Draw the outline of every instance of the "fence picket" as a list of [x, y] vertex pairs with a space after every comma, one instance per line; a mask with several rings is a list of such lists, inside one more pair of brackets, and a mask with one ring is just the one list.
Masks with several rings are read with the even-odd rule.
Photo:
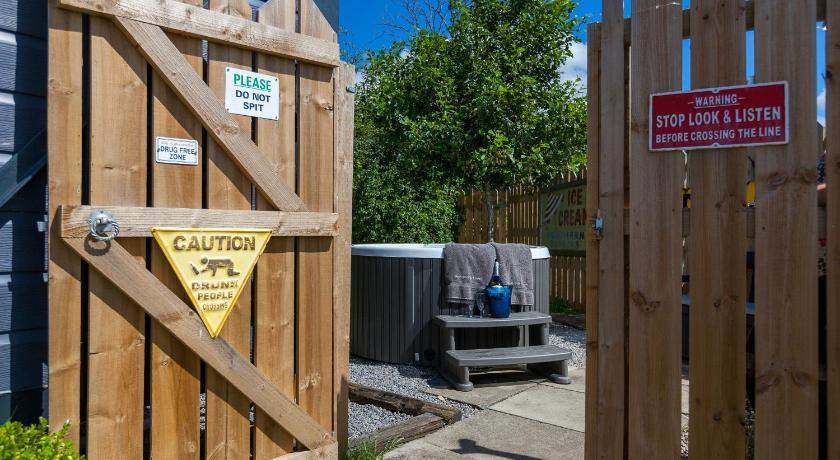
[[[254, 278], [254, 364], [289, 398], [296, 401], [295, 380], [295, 237], [272, 238], [257, 265]], [[280, 85], [280, 121], [256, 119], [256, 142], [261, 152], [273, 167], [273, 174], [293, 189], [296, 181], [295, 138], [296, 97], [295, 82], [296, 65], [294, 61], [264, 54], [257, 54], [257, 72], [277, 77]], [[292, 452], [294, 445], [294, 439], [261, 410], [255, 412], [254, 459], [270, 458]], [[295, 1], [271, 1], [258, 10], [258, 22], [292, 32], [296, 30], [296, 12]], [[256, 210], [271, 210], [275, 209], [263, 195], [257, 192]]]
[[[146, 190], [147, 184], [146, 167], [147, 161], [146, 138], [147, 111], [146, 62], [114, 24], [105, 18], [91, 17], [90, 21], [91, 47], [90, 56], [95, 65], [91, 67], [90, 126], [90, 202], [94, 205], [116, 205], [143, 206], [147, 204]], [[125, 459], [141, 458], [143, 454], [145, 315], [131, 300], [111, 287], [110, 282], [97, 272], [89, 269], [88, 430], [88, 457], [92, 459], [111, 458], [117, 451]], [[146, 253], [146, 240], [136, 239], [125, 243], [125, 248], [143, 264]], [[114, 110], [114, 102], [132, 109]]]
[[[692, 231], [688, 242], [692, 275], [690, 279], [690, 373], [692, 377], [690, 388], [690, 422], [691, 455], [700, 458], [745, 458], [745, 443], [743, 419], [745, 407], [746, 353], [746, 211], [743, 202], [746, 174], [746, 149], [718, 150], [694, 151], [689, 154], [690, 184], [692, 191]], [[741, 84], [746, 71], [746, 41], [744, 1], [695, 0], [691, 5], [692, 59], [692, 86], [696, 88]]]
[[[200, 453], [199, 410], [200, 376], [200, 359], [158, 323], [153, 321], [151, 327], [151, 405], [154, 415], [151, 420], [151, 458], [197, 459]], [[198, 166], [189, 166], [151, 162], [152, 206], [180, 208], [202, 208], [202, 149], [200, 145]], [[151, 105], [153, 123], [151, 140], [159, 136], [202, 141], [202, 126], [160, 77], [154, 73], [152, 81], [153, 100]], [[159, 247], [152, 244], [151, 259], [151, 270], [162, 282], [186, 302], [190, 302], [177, 277]], [[171, 35], [170, 38], [196, 72], [202, 73], [201, 40]], [[201, 5], [201, 0], [191, 0], [194, 5]]]
[[815, 173], [817, 161], [817, 132], [814, 117], [816, 110], [816, 39], [814, 31], [816, 0], [756, 0], [755, 47], [756, 80], [760, 82], [789, 81], [790, 141], [788, 145], [756, 148], [756, 181], [757, 185], [755, 262], [756, 343], [756, 458], [817, 458], [818, 435], [817, 406], [818, 402], [817, 255], [817, 226]]
[[[250, 403], [244, 395], [214, 370], [206, 369], [207, 407], [206, 414], [206, 458], [218, 458], [247, 459], [250, 454], [250, 434], [249, 417]], [[216, 142], [208, 141], [207, 152], [207, 206], [212, 209], [251, 209], [251, 183], [245, 175]], [[209, 43], [208, 50], [207, 78], [211, 91], [219, 97], [224, 96], [226, 66], [251, 70], [252, 56], [249, 51], [219, 44]], [[246, 286], [229, 316], [221, 335], [232, 347], [245, 356], [249, 356], [251, 344], [251, 322], [252, 292], [250, 286]], [[212, 10], [243, 18], [251, 19], [251, 8], [246, 0], [211, 0], [209, 5]], [[243, 133], [251, 133], [251, 117], [233, 115]]]
[[[684, 168], [682, 155], [676, 152], [653, 154], [648, 151], [649, 94], [679, 89], [681, 81], [681, 36], [682, 12], [680, 3], [661, 4], [658, 0], [637, 0], [632, 2], [634, 26], [632, 30], [630, 79], [633, 83], [631, 97], [630, 170], [630, 224], [629, 324], [628, 387], [634, 390], [628, 393], [628, 454], [630, 459], [663, 457], [676, 458], [680, 457], [680, 406], [681, 330], [680, 291], [682, 248], [681, 221], [681, 196]], [[640, 388], [657, 389], [643, 392]]]
[[[332, 355], [333, 257], [332, 240], [321, 238], [299, 238], [298, 303], [308, 307], [298, 309], [298, 326], [300, 341], [298, 348], [298, 388], [299, 404], [324, 427], [332, 430], [334, 421], [332, 417], [333, 365]], [[334, 165], [333, 96], [333, 69], [303, 63], [299, 65], [300, 78], [299, 187], [300, 197], [309, 209], [315, 211], [333, 211], [334, 195], [333, 169]], [[301, 0], [300, 5], [300, 31], [304, 34], [327, 40], [336, 40], [336, 34], [327, 18], [314, 0]]]
[[[60, 237], [60, 220], [56, 218], [59, 206], [82, 203], [82, 136], [83, 77], [82, 72], [83, 50], [83, 20], [81, 14], [57, 9], [55, 0], [50, 0], [48, 8], [49, 34], [49, 66], [48, 142], [49, 220], [50, 224], [49, 243], [49, 276], [48, 295], [51, 303], [59, 300], [62, 308], [49, 308], [49, 380], [50, 390], [49, 411], [52, 431], [60, 429], [65, 420], [72, 424], [66, 438], [80, 445], [81, 407], [80, 391], [82, 366], [81, 361], [82, 303], [80, 294], [82, 274], [81, 259], [62, 243]], [[51, 397], [58, 393], [65, 397]]]

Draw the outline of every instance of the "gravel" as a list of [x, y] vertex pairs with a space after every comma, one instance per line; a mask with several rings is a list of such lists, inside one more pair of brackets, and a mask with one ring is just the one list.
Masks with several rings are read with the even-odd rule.
[[549, 336], [549, 343], [564, 348], [569, 349], [572, 353], [571, 366], [579, 368], [585, 367], [586, 359], [586, 335], [584, 331], [562, 324], [554, 322], [550, 325]]
[[392, 412], [373, 405], [365, 405], [349, 402], [349, 438], [352, 439], [362, 436], [382, 428], [396, 424], [409, 419], [411, 416], [407, 414]]
[[424, 391], [433, 387], [447, 387], [449, 383], [433, 368], [416, 366], [412, 365], [402, 365], [379, 362], [351, 356], [350, 363], [350, 381], [358, 384], [396, 393], [431, 402], [441, 404], [461, 410], [464, 418], [468, 418], [480, 410], [471, 405], [439, 397]]
[[[350, 381], [359, 384], [461, 409], [464, 420], [476, 414], [481, 410], [471, 405], [432, 395], [424, 391], [434, 387], [446, 387], [448, 384], [434, 368], [384, 363], [351, 356], [350, 363]], [[350, 439], [360, 437], [376, 430], [409, 419], [408, 415], [391, 412], [372, 405], [359, 405], [351, 402], [349, 413]], [[572, 367], [585, 367], [585, 332], [559, 323], [552, 323], [550, 327], [549, 343], [572, 350]]]

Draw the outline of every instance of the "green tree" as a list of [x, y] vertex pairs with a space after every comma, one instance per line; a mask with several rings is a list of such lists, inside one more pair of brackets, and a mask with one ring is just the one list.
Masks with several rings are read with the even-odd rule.
[[[571, 16], [575, 3], [571, 0], [453, 0], [448, 7], [449, 23], [438, 33], [414, 26], [408, 40], [369, 55], [357, 99], [356, 210], [361, 212], [354, 225], [361, 240], [372, 239], [371, 229], [382, 228], [378, 238], [400, 240], [405, 236], [438, 235], [448, 229], [450, 238], [457, 221], [430, 222], [417, 214], [432, 210], [436, 217], [453, 215], [457, 195], [478, 188], [484, 190], [488, 213], [488, 239], [492, 239], [494, 216], [491, 199], [493, 191], [516, 185], [539, 186], [555, 178], [560, 172], [577, 167], [585, 157], [585, 101], [577, 82], [561, 79], [560, 68], [570, 56], [578, 21]], [[381, 210], [413, 203], [405, 217], [410, 220], [410, 226], [391, 221], [392, 227], [412, 230], [394, 233], [370, 222], [376, 217], [365, 213], [369, 197], [387, 189], [398, 194], [378, 197], [377, 205]], [[400, 219], [392, 214], [379, 219]], [[424, 231], [431, 223], [434, 231]], [[382, 174], [377, 180], [369, 174]]]

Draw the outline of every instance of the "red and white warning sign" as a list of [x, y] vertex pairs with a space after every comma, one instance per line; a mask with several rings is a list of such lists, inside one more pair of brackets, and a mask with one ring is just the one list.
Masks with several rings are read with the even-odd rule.
[[787, 82], [770, 83], [714, 88], [681, 92], [654, 94], [650, 96], [650, 150], [654, 151], [741, 147], [748, 146], [784, 144], [789, 143], [789, 111]]

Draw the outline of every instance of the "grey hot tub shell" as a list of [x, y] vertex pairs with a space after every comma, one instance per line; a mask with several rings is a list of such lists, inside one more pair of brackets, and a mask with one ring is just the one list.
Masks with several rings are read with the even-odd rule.
[[[392, 363], [416, 363], [429, 366], [437, 365], [439, 354], [439, 331], [431, 320], [438, 314], [465, 314], [465, 305], [446, 302], [442, 299], [443, 245], [401, 244], [365, 244], [352, 246], [351, 319], [350, 343], [352, 355]], [[514, 306], [515, 310], [549, 312], [549, 250], [544, 247], [532, 247], [535, 278], [535, 305], [527, 307]], [[495, 330], [465, 331], [457, 337], [459, 349], [480, 348], [515, 345], [520, 339], [520, 330]]]

